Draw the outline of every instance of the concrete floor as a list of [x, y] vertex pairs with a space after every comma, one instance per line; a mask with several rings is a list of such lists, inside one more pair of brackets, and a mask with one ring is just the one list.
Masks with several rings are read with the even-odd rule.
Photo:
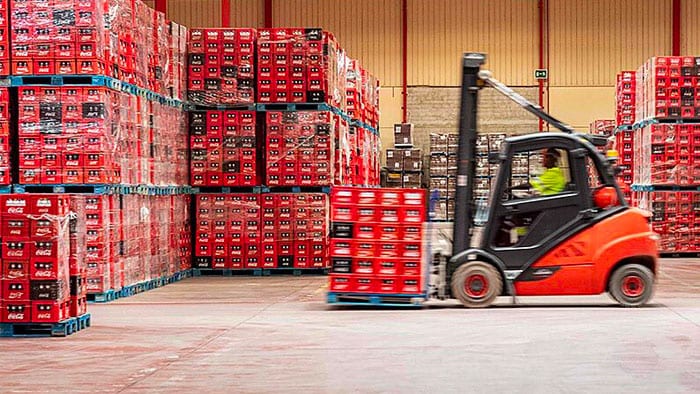
[[654, 305], [639, 309], [616, 308], [607, 297], [592, 297], [582, 301], [570, 298], [520, 300], [522, 306], [512, 307], [503, 299], [500, 306], [483, 311], [441, 306], [418, 310], [336, 309], [324, 304], [326, 277], [194, 278], [109, 304], [90, 305], [94, 326], [68, 338], [0, 339], [0, 392], [109, 392], [189, 393], [199, 389], [211, 393], [286, 392], [432, 392], [616, 392], [700, 392], [700, 259], [665, 260]]

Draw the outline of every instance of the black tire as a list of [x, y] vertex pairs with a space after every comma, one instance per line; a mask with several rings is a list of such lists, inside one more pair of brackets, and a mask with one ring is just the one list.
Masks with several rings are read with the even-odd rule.
[[642, 265], [636, 264], [628, 264], [620, 267], [611, 275], [608, 286], [612, 298], [624, 307], [637, 307], [645, 305], [653, 296], [654, 274], [650, 269]]
[[502, 292], [503, 285], [502, 278], [497, 269], [490, 264], [478, 261], [467, 263], [459, 267], [452, 276], [451, 282], [452, 296], [457, 299], [465, 306], [471, 308], [484, 308], [490, 306], [493, 302]]

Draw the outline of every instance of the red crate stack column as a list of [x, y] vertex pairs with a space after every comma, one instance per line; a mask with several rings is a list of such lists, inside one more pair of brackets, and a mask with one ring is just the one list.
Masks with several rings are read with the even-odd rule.
[[339, 187], [333, 189], [331, 195], [331, 212], [332, 234], [330, 250], [331, 259], [330, 292], [334, 293], [424, 295], [427, 287], [426, 279], [427, 269], [424, 262], [423, 223], [426, 217], [425, 213], [426, 195], [424, 190], [403, 189], [351, 188]]
[[2, 239], [2, 262], [3, 270], [1, 310], [0, 321], [4, 323], [56, 323], [69, 318], [71, 306], [69, 203], [69, 197], [65, 195], [45, 195], [9, 194], [1, 197], [3, 230]]
[[10, 35], [9, 22], [8, 1], [4, 1], [0, 3], [0, 76], [10, 75], [11, 71], [10, 58]]
[[7, 88], [0, 88], [0, 185], [9, 185], [11, 182], [11, 166], [10, 157], [11, 153], [10, 136], [10, 126], [9, 93]]
[[332, 184], [340, 184], [348, 175], [348, 170], [338, 163], [338, 150], [333, 147], [334, 136], [347, 135], [347, 122], [337, 115], [329, 111], [287, 111], [283, 112], [267, 111], [266, 119], [266, 186], [328, 186]]
[[110, 200], [113, 196], [97, 195], [86, 195], [84, 213], [78, 212], [79, 220], [85, 220], [85, 257], [87, 284], [87, 293], [103, 293], [113, 288], [113, 277], [112, 272], [115, 267], [111, 260], [115, 235], [117, 223], [112, 223], [110, 211]]
[[634, 125], [636, 117], [636, 110], [635, 106], [636, 102], [637, 80], [636, 71], [623, 71], [617, 74], [616, 85], [616, 124], [615, 137], [613, 147], [619, 153], [618, 165], [622, 171], [618, 177], [618, 181], [623, 188], [623, 192], [627, 201], [631, 201], [632, 197], [630, 189], [634, 180], [635, 165], [634, 164], [634, 134], [631, 128]]
[[87, 313], [87, 277], [86, 254], [87, 229], [85, 213], [86, 203], [86, 196], [82, 195], [71, 195], [69, 208], [71, 213], [69, 232], [70, 249], [69, 260], [70, 286], [70, 317], [77, 317]]
[[665, 56], [650, 58], [636, 73], [636, 120], [633, 145], [634, 153], [634, 165], [637, 169], [634, 174], [635, 204], [653, 212], [653, 229], [661, 235], [661, 253], [695, 252], [699, 250], [696, 217], [700, 217], [695, 203], [700, 200], [697, 188], [700, 184], [700, 154], [696, 146], [700, 146], [700, 103], [697, 99], [700, 95], [700, 57], [671, 57]]
[[222, 111], [211, 110], [207, 111], [194, 111], [190, 113], [191, 185], [196, 186], [255, 186], [260, 184], [260, 175], [257, 170], [257, 138], [256, 117], [254, 111], [229, 110]]
[[12, 75], [93, 74], [105, 74], [105, 41], [103, 7], [101, 1], [76, 0], [42, 0], [38, 1], [14, 0], [10, 2], [12, 71]]
[[346, 57], [332, 33], [313, 28], [276, 28], [258, 30], [257, 55], [257, 103], [327, 103], [345, 111], [346, 102], [345, 83]]
[[257, 33], [254, 29], [242, 28], [237, 29], [221, 28], [209, 28], [205, 29], [190, 29], [189, 34], [188, 50], [189, 48], [188, 62], [189, 74], [188, 97], [191, 102], [204, 105], [227, 104], [252, 104], [255, 100], [254, 77], [254, 55]]

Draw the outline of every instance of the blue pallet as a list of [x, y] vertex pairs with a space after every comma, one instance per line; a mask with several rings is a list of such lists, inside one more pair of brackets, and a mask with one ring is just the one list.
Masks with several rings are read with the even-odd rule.
[[227, 277], [236, 276], [263, 276], [263, 269], [258, 268], [252, 269], [222, 269], [200, 268], [192, 268], [192, 277], [209, 276], [223, 276]]
[[149, 90], [110, 77], [99, 75], [26, 75], [22, 76], [10, 76], [6, 80], [0, 81], [0, 86], [70, 86], [74, 85], [87, 86], [102, 86], [117, 90], [145, 98], [151, 101], [156, 101], [162, 104], [174, 107], [184, 108], [184, 103], [177, 99], [170, 98]]
[[229, 187], [209, 186], [203, 186], [199, 187], [195, 187], [191, 188], [192, 194], [211, 193], [262, 193], [269, 192], [269, 188], [263, 186], [247, 187], [237, 187], [233, 186]]
[[121, 81], [106, 76], [96, 75], [25, 75], [21, 76], [9, 76], [11, 86], [55, 86], [76, 85], [103, 86], [119, 90], [121, 87]]
[[1, 186], [0, 187], [0, 194], [8, 194], [12, 193], [12, 186], [8, 185], [3, 185]]
[[85, 329], [91, 326], [91, 315], [88, 313], [85, 314], [80, 316], [76, 318], [77, 322], [77, 327], [78, 331]]
[[323, 111], [330, 111], [342, 113], [336, 108], [326, 103], [259, 103], [255, 105], [257, 111], [304, 111], [308, 110]]
[[285, 275], [301, 276], [304, 275], [328, 275], [329, 269], [327, 268], [270, 268], [262, 270], [262, 276]]
[[72, 334], [78, 331], [80, 326], [77, 318], [70, 318], [58, 323], [0, 323], [0, 337], [44, 337], [48, 336], [57, 337], [64, 337]]
[[61, 184], [47, 185], [41, 184], [23, 185], [15, 184], [12, 188], [14, 193], [78, 193], [101, 194], [112, 194], [116, 192], [114, 185], [96, 184]]
[[633, 184], [631, 187], [632, 191], [646, 192], [659, 191], [700, 191], [700, 186], [669, 185], [646, 185]]
[[190, 101], [186, 104], [186, 109], [190, 111], [196, 111], [219, 110], [238, 110], [257, 111], [257, 104], [233, 104], [229, 105], [219, 104], [212, 104], [198, 103]]
[[327, 292], [327, 303], [335, 305], [362, 306], [395, 307], [399, 307], [418, 308], [422, 307], [422, 302], [427, 298], [425, 294], [374, 294], [352, 293]]
[[263, 192], [276, 193], [323, 193], [328, 194], [332, 191], [330, 186], [270, 186]]
[[87, 293], [87, 299], [89, 303], [101, 303], [110, 302], [120, 298], [120, 292], [110, 289], [103, 293]]

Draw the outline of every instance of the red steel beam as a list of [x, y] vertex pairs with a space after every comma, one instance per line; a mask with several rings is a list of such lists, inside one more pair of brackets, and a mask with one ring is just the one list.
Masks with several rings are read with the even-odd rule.
[[[539, 47], [538, 48], [538, 68], [540, 69], [544, 68], [544, 0], [538, 0], [537, 4], [538, 8]], [[540, 79], [538, 82], [538, 102], [540, 107], [543, 107], [544, 101], [544, 80]], [[541, 119], [539, 119], [539, 131], [544, 131], [544, 121]]]
[[273, 9], [272, 4], [272, 0], [264, 0], [264, 27], [267, 28], [272, 28], [273, 26], [272, 9]]
[[402, 83], [402, 122], [405, 123], [407, 122], [407, 48], [408, 44], [407, 27], [408, 24], [407, 19], [407, 0], [402, 0], [402, 7], [401, 11], [402, 17]]
[[221, 0], [221, 26], [224, 27], [231, 27], [231, 22], [230, 18], [231, 10], [230, 0]]
[[160, 12], [167, 13], [167, 0], [155, 0], [155, 5], [154, 3], [155, 10]]
[[681, 50], [681, 0], [673, 0], [672, 5], [672, 56], [680, 56]]

